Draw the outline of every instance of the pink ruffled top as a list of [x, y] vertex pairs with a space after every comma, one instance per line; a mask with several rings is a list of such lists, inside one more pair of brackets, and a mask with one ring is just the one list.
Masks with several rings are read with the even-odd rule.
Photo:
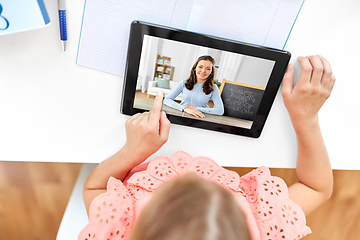
[[159, 157], [146, 164], [142, 164], [130, 171], [126, 178], [122, 182], [112, 177], [108, 180], [107, 192], [96, 197], [91, 204], [89, 212], [89, 223], [80, 233], [78, 239], [83, 240], [97, 239], [101, 240], [114, 239], [128, 239], [132, 227], [143, 208], [150, 199], [153, 193], [162, 183], [183, 175], [189, 172], [194, 172], [203, 178], [215, 182], [229, 191], [234, 195], [245, 215], [250, 231], [253, 240], [299, 239], [312, 232], [306, 225], [306, 219], [302, 209], [289, 199], [287, 186], [281, 178], [271, 176], [268, 167], [260, 167], [241, 177], [236, 172], [225, 169], [219, 166], [211, 159], [204, 157], [193, 158], [188, 154], [182, 151], [178, 151], [171, 157]]

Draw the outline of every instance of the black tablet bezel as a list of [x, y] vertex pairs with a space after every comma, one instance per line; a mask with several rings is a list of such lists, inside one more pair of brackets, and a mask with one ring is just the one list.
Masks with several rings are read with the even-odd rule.
[[171, 123], [227, 133], [249, 137], [258, 138], [261, 133], [271, 108], [285, 72], [291, 56], [290, 52], [243, 43], [227, 39], [220, 38], [157, 25], [138, 21], [134, 21], [131, 25], [131, 29], [130, 33], [126, 67], [125, 71], [122, 96], [120, 107], [121, 114], [129, 115], [144, 112], [144, 109], [138, 109], [133, 107], [134, 101], [143, 41], [144, 35], [147, 35], [197, 45], [250, 56], [275, 61], [275, 63], [258, 110], [252, 125], [250, 129], [221, 124], [194, 119], [176, 116], [168, 114], [167, 116]]

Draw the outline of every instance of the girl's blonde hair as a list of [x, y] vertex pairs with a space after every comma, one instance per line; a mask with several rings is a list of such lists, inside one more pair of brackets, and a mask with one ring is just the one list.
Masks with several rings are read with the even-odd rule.
[[164, 184], [156, 190], [152, 198], [140, 215], [131, 232], [130, 240], [185, 240], [246, 240], [250, 240], [250, 234], [246, 222], [245, 217], [237, 202], [230, 192], [217, 184], [200, 178], [194, 173], [190, 173]]

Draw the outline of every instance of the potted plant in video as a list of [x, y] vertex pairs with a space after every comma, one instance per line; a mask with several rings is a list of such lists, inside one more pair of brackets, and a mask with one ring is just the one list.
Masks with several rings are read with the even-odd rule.
[[218, 79], [215, 79], [214, 82], [214, 84], [216, 84], [220, 90], [221, 82], [218, 81]]

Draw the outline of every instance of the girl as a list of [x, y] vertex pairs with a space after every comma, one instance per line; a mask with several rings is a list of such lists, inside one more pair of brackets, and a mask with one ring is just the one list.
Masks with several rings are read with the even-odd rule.
[[234, 172], [223, 169], [210, 159], [203, 157], [193, 158], [189, 155], [180, 151], [170, 157], [161, 157], [144, 164], [140, 164], [154, 153], [167, 141], [170, 124], [161, 108], [162, 93], [159, 93], [150, 112], [134, 115], [126, 123], [127, 140], [123, 148], [113, 156], [98, 165], [88, 177], [84, 187], [84, 199], [90, 222], [79, 235], [79, 239], [213, 239], [299, 239], [311, 232], [305, 224], [305, 216], [314, 210], [331, 196], [333, 187], [333, 178], [329, 160], [319, 127], [318, 112], [332, 91], [335, 81], [329, 62], [323, 56], [298, 57], [301, 67], [298, 83], [293, 87], [294, 68], [290, 64], [283, 80], [283, 98], [297, 136], [298, 154], [296, 171], [299, 182], [287, 188], [285, 183], [279, 178], [271, 176], [267, 167], [261, 167], [241, 177]]
[[[215, 60], [210, 56], [200, 56], [193, 66], [190, 72], [190, 77], [186, 80], [181, 81], [170, 93], [164, 100], [164, 104], [170, 107], [174, 108], [192, 115], [196, 117], [204, 118], [206, 116], [202, 113], [216, 114], [214, 115], [221, 115], [224, 113], [224, 109], [222, 101], [220, 95], [218, 87], [213, 83], [214, 79], [215, 67]], [[181, 92], [183, 100], [180, 104], [176, 103], [174, 100]], [[211, 98], [214, 103], [214, 108], [209, 108], [207, 104]]]

